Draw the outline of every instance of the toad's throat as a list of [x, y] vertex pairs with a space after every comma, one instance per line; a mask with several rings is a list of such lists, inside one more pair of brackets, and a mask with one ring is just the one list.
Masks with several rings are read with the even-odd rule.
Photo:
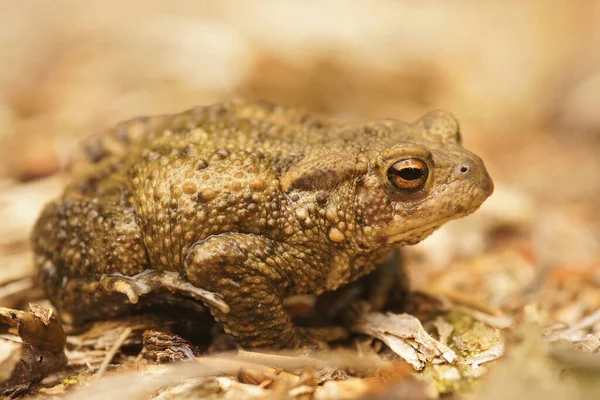
[[424, 224], [409, 230], [389, 234], [385, 235], [385, 240], [387, 244], [396, 244], [400, 243], [409, 244], [416, 244], [437, 229], [442, 225], [452, 220], [461, 218], [472, 213], [478, 209], [481, 205], [477, 205], [460, 213], [454, 214], [442, 219], [434, 221], [428, 224]]

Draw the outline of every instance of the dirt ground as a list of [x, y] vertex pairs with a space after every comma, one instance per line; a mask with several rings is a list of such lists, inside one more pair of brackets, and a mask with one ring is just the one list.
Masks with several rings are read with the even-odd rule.
[[[600, 102], [600, 1], [585, 0], [477, 1], [225, 1], [148, 1], [0, 0], [0, 307], [0, 321], [5, 328], [0, 343], [0, 385], [5, 396], [44, 398], [259, 398], [338, 399], [437, 398], [600, 399]], [[168, 113], [232, 98], [263, 99], [304, 109], [344, 122], [386, 117], [412, 121], [431, 109], [450, 109], [459, 118], [465, 146], [483, 158], [496, 186], [494, 194], [475, 215], [449, 224], [420, 244], [403, 250], [415, 306], [410, 310], [360, 314], [352, 339], [327, 352], [273, 353], [227, 351], [227, 338], [217, 333], [207, 339], [202, 352], [181, 363], [157, 363], [181, 358], [181, 354], [151, 352], [147, 332], [179, 321], [165, 321], [149, 315], [100, 322], [79, 331], [59, 324], [37, 284], [27, 235], [44, 203], [57, 196], [69, 178], [63, 171], [79, 140], [132, 116]]]

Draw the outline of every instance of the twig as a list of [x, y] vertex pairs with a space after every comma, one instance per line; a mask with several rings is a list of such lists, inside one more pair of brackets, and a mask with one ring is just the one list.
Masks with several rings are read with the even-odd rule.
[[120, 348], [129, 335], [132, 331], [132, 327], [128, 327], [123, 330], [122, 334], [121, 334], [117, 339], [106, 355], [101, 364], [95, 376], [95, 380], [99, 380], [104, 373], [110, 362], [114, 357], [116, 353]]
[[512, 326], [514, 319], [510, 316], [505, 314], [503, 315], [493, 315], [483, 312], [479, 310], [470, 308], [465, 306], [456, 306], [455, 309], [467, 315], [468, 315], [481, 322], [483, 322], [492, 327], [498, 329], [506, 329]]
[[569, 327], [563, 330], [554, 333], [550, 338], [550, 342], [561, 340], [565, 340], [572, 341], [571, 336], [578, 331], [586, 329], [592, 326], [600, 321], [600, 308], [598, 310]]
[[463, 305], [496, 317], [501, 317], [505, 314], [498, 308], [488, 303], [484, 300], [473, 295], [459, 291], [440, 287], [437, 287], [427, 293], [431, 293], [434, 295], [442, 295], [452, 302], [459, 305]]

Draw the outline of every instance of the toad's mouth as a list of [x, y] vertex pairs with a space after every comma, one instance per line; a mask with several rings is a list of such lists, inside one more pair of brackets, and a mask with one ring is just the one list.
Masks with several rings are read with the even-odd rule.
[[[416, 244], [444, 224], [450, 221], [461, 218], [474, 212], [481, 206], [477, 205], [470, 208], [460, 213], [451, 215], [446, 218], [432, 222], [428, 224], [421, 225], [415, 228], [409, 230], [388, 235], [385, 238], [387, 244], [394, 244], [402, 242], [410, 242], [410, 244]], [[417, 240], [409, 240], [414, 237]], [[422, 237], [419, 237], [420, 233]]]

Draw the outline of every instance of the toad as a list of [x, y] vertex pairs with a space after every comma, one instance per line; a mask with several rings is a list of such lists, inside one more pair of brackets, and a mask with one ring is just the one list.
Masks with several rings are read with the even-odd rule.
[[395, 247], [418, 243], [444, 223], [474, 212], [493, 191], [493, 184], [480, 158], [462, 147], [458, 122], [446, 111], [431, 111], [413, 124], [385, 118], [362, 123], [339, 123], [321, 120], [299, 110], [266, 103], [224, 102], [176, 114], [132, 119], [86, 141], [72, 168], [73, 179], [60, 198], [45, 206], [31, 236], [40, 280], [64, 322], [75, 324], [125, 314], [147, 305], [185, 305], [209, 310], [241, 347], [284, 348], [312, 346], [320, 342], [313, 329], [295, 326], [282, 304], [285, 297], [301, 294], [318, 294], [333, 290], [373, 271]]

